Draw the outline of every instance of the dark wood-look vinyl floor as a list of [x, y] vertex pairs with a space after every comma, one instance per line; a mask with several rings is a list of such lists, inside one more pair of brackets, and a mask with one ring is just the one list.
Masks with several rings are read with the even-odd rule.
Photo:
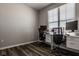
[[[20, 46], [7, 49], [1, 50], [0, 51], [0, 56], [54, 56], [58, 54], [54, 54], [50, 52], [51, 50], [50, 51], [50, 46], [43, 43], [34, 42], [34, 43], [24, 45]], [[57, 55], [61, 55], [63, 54], [59, 54]]]

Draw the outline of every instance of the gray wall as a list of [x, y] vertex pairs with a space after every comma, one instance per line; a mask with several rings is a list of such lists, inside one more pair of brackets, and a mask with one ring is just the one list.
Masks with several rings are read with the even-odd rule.
[[41, 10], [40, 9], [39, 21], [39, 26], [42, 25], [48, 25], [48, 10], [55, 8], [64, 4], [65, 3], [55, 3], [57, 4], [53, 4]]
[[37, 39], [37, 21], [38, 23], [37, 15], [37, 11], [23, 4], [0, 4], [0, 48], [10, 46], [19, 44], [29, 42], [38, 40]]

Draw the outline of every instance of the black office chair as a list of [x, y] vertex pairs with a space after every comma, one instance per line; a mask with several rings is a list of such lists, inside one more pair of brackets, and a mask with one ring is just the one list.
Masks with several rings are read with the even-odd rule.
[[63, 34], [55, 34], [57, 35], [53, 35], [53, 40], [55, 44], [60, 45], [63, 41]]
[[39, 37], [38, 46], [40, 47], [44, 45], [45, 45], [44, 42], [46, 37], [45, 36], [45, 31], [47, 30], [47, 26], [45, 25], [41, 25], [39, 29], [38, 28], [39, 33]]
[[41, 27], [40, 25], [39, 32], [39, 38], [41, 41], [45, 41], [45, 36], [44, 31], [47, 30], [47, 26], [46, 25], [42, 25]]
[[53, 33], [54, 31], [53, 37], [54, 47], [53, 52], [54, 50], [54, 53], [58, 51], [59, 47], [63, 42], [63, 37], [62, 28], [61, 27], [59, 28], [53, 28]]

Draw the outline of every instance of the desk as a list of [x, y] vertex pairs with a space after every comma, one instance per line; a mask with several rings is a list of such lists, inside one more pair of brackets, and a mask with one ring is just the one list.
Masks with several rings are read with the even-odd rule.
[[58, 47], [60, 48], [71, 52], [71, 54], [74, 53], [74, 55], [78, 55], [79, 57], [79, 36], [65, 36], [67, 37], [66, 42], [66, 44], [63, 44], [63, 43], [60, 45], [59, 46], [53, 43], [53, 46]]
[[50, 45], [51, 45], [51, 51], [53, 48], [53, 33], [51, 32], [45, 32], [46, 37], [45, 42], [46, 43]]
[[[45, 43], [52, 45], [51, 46], [51, 50], [53, 50], [54, 43], [53, 40], [53, 32], [45, 32], [46, 40], [45, 38]], [[63, 38], [63, 40], [64, 40], [64, 39]]]
[[79, 50], [79, 36], [67, 36], [67, 39], [66, 42], [67, 40], [66, 45], [69, 49], [70, 48], [74, 49]]
[[[50, 44], [51, 46], [51, 52], [53, 50], [54, 46], [57, 47], [61, 48], [62, 49], [70, 51], [76, 53], [78, 53], [79, 56], [79, 36], [66, 36], [67, 38], [65, 43], [67, 44], [62, 44], [59, 46], [55, 44], [54, 45], [53, 38], [53, 33], [51, 32], [45, 32], [46, 36], [45, 42], [46, 44]], [[76, 45], [71, 45], [74, 44]], [[49, 38], [48, 39], [48, 37], [49, 37]]]
[[55, 44], [53, 44], [53, 46], [58, 47], [64, 50], [70, 51], [72, 55], [73, 52], [75, 54], [73, 55], [78, 55], [79, 57], [79, 50], [67, 47], [65, 46], [67, 45], [62, 44], [59, 46]]
[[[53, 33], [50, 32], [45, 33], [46, 35], [45, 43], [47, 43], [51, 45], [51, 49], [53, 51], [53, 48], [55, 46], [55, 47], [58, 47], [65, 50], [71, 51], [71, 52], [77, 53], [79, 55], [79, 42], [78, 41], [79, 41], [79, 36], [66, 36], [67, 37], [66, 42], [65, 42], [66, 44], [61, 44], [60, 46], [56, 45], [56, 44], [54, 44], [54, 42], [53, 42]], [[74, 43], [75, 42], [75, 43], [77, 42], [78, 44], [77, 46], [72, 45], [72, 42]], [[49, 37], [48, 39], [47, 37]], [[50, 41], [48, 41], [49, 39]], [[74, 40], [75, 39], [75, 41]], [[77, 41], [76, 41], [77, 40]], [[75, 41], [76, 41], [76, 42]], [[49, 42], [49, 43], [48, 43]], [[71, 44], [70, 44], [71, 43]], [[72, 45], [72, 46], [71, 45]]]

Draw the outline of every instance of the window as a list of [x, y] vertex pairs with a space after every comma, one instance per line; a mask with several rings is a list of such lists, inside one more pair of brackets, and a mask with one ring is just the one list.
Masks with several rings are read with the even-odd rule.
[[69, 3], [71, 4], [66, 4], [62, 6], [60, 6], [60, 27], [63, 27], [65, 31], [66, 26], [66, 22], [69, 22], [75, 20], [75, 4], [73, 3]]
[[62, 27], [65, 31], [66, 25], [66, 6], [67, 4], [64, 5], [59, 7], [60, 11], [60, 27]]
[[68, 20], [74, 20], [75, 18], [75, 4], [73, 3], [69, 3], [71, 4], [66, 4], [66, 15], [67, 13], [66, 18]]
[[55, 8], [55, 9], [48, 11], [48, 18], [49, 30], [50, 31], [53, 29], [51, 28], [58, 27], [58, 8]]
[[[48, 11], [48, 23], [49, 31], [53, 30], [51, 29], [57, 27], [58, 27], [58, 22], [59, 24], [59, 27], [62, 27], [65, 31], [66, 26], [66, 22], [72, 21], [75, 20], [75, 4], [73, 3], [69, 4], [65, 4], [59, 7]], [[58, 20], [58, 15], [60, 17], [59, 21], [61, 22], [59, 23]], [[59, 10], [60, 11], [58, 11], [58, 10]], [[58, 13], [59, 12], [59, 15]]]

